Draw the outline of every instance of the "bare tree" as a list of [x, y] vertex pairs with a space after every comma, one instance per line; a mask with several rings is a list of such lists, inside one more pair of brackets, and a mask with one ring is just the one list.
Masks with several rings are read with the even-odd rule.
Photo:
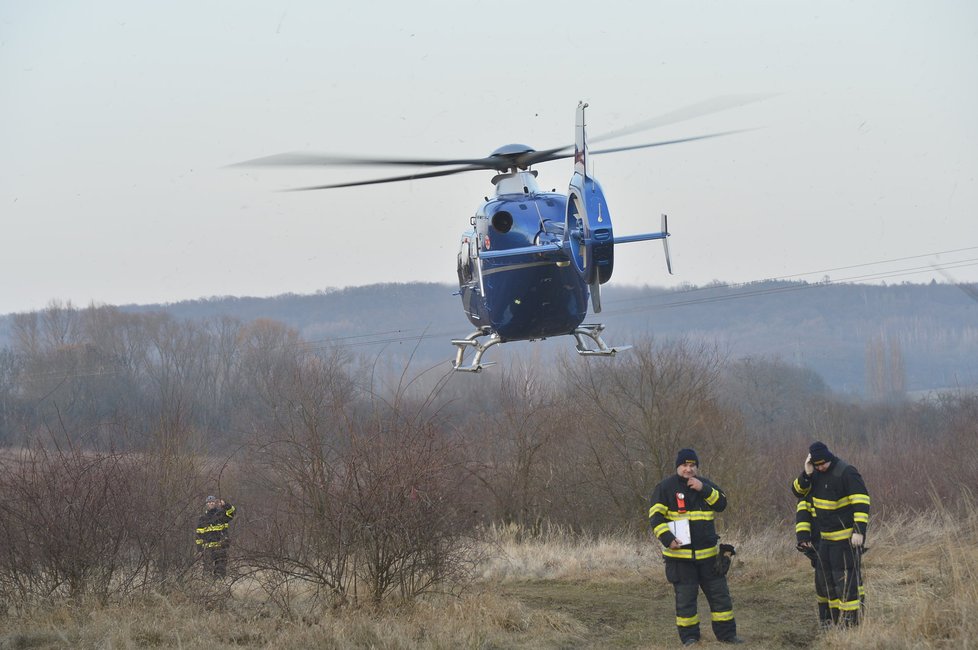
[[723, 408], [715, 393], [723, 361], [714, 348], [680, 341], [658, 346], [646, 341], [612, 364], [568, 365], [565, 369], [569, 391], [574, 394], [578, 426], [585, 432], [580, 446], [582, 474], [588, 478], [587, 491], [601, 496], [603, 509], [610, 516], [605, 525], [615, 521], [643, 526], [646, 492], [665, 475], [674, 471], [675, 452], [681, 447], [699, 447], [712, 475], [719, 478], [732, 475], [734, 467], [741, 461], [746, 441], [740, 414]]
[[[315, 585], [317, 592], [333, 604], [366, 599], [377, 603], [395, 594], [409, 598], [457, 576], [464, 557], [462, 535], [468, 528], [460, 502], [460, 485], [468, 477], [458, 445], [445, 438], [418, 405], [398, 397], [388, 401], [358, 390], [345, 372], [348, 360], [336, 350], [313, 355], [293, 346], [263, 348], [267, 355], [244, 360], [253, 366], [265, 404], [263, 418], [256, 417], [253, 441], [248, 450], [247, 484], [254, 513], [252, 529], [243, 545], [246, 561], [273, 597], [280, 598], [294, 580]], [[262, 336], [274, 334], [273, 330], [263, 329]]]
[[462, 430], [476, 470], [475, 475], [488, 494], [483, 507], [486, 516], [495, 521], [518, 525], [518, 530], [537, 535], [549, 521], [566, 520], [554, 511], [555, 494], [561, 490], [563, 469], [558, 463], [561, 448], [576, 435], [565, 398], [557, 394], [552, 383], [543, 382], [538, 371], [529, 366], [516, 365], [508, 370], [501, 369], [491, 391], [482, 391], [491, 394], [495, 407], [477, 410], [475, 417], [470, 417]]

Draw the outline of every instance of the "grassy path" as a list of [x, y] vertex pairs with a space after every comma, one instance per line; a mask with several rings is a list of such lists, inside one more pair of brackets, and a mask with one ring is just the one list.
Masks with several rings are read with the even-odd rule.
[[[505, 584], [499, 587], [500, 596], [517, 600], [530, 609], [562, 614], [580, 623], [587, 631], [557, 640], [523, 639], [524, 647], [597, 648], [669, 648], [680, 647], [675, 626], [673, 590], [662, 575], [626, 581], [537, 581]], [[777, 584], [759, 580], [741, 581], [732, 575], [731, 585], [740, 636], [748, 640], [750, 648], [806, 648], [814, 645], [815, 633], [813, 595], [808, 593], [807, 574], [780, 580]], [[701, 593], [699, 604], [703, 640], [702, 647], [728, 647], [716, 642], [709, 627], [709, 608]]]

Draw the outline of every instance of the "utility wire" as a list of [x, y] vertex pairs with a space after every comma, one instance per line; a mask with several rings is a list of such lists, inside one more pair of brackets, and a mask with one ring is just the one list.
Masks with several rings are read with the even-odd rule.
[[[823, 275], [838, 271], [898, 262], [966, 251], [978, 250], [978, 246], [934, 252], [929, 253], [857, 264], [806, 272], [768, 278], [761, 280], [754, 280], [741, 283], [726, 283], [695, 287], [683, 290], [688, 293], [723, 288], [739, 287], [766, 282], [773, 282], [795, 278]], [[647, 299], [644, 297], [613, 300], [607, 304]]]
[[[857, 275], [839, 279], [831, 279], [816, 283], [796, 284], [745, 291], [717, 296], [709, 296], [685, 300], [681, 299], [663, 303], [639, 305], [634, 307], [609, 311], [608, 314], [622, 314], [709, 303], [741, 299], [779, 293], [813, 289], [833, 285], [847, 284], [867, 280], [877, 280], [918, 274], [933, 271], [928, 267], [915, 267], [907, 269], [902, 269], [871, 274]], [[734, 284], [699, 287], [689, 290], [662, 294], [658, 296], [627, 299], [620, 302], [634, 302], [638, 300], [646, 301], [684, 295], [706, 290], [733, 289], [746, 288], [757, 283]], [[943, 268], [961, 268], [978, 265], [978, 258], [957, 264], [947, 265]], [[763, 282], [774, 282], [778, 280], [768, 280]], [[617, 304], [614, 300], [608, 304]]]

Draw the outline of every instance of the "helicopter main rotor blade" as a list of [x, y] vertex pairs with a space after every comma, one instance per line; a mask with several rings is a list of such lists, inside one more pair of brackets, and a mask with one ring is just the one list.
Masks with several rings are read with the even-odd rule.
[[600, 142], [689, 120], [694, 118], [719, 112], [773, 97], [773, 94], [738, 94], [736, 95], [724, 95], [683, 107], [623, 128], [593, 137], [588, 138], [588, 144]]
[[[681, 108], [618, 130], [588, 138], [588, 144], [591, 144], [665, 126], [744, 105], [753, 102], [763, 100], [774, 96], [770, 94], [742, 94], [720, 96]], [[575, 144], [540, 151], [528, 152], [519, 156], [516, 160], [522, 169], [534, 164], [573, 157], [573, 153], [560, 154], [574, 150]], [[672, 144], [721, 135], [727, 135], [736, 131], [669, 141], [633, 147], [640, 148]], [[613, 149], [589, 152], [593, 153], [610, 153], [619, 150]]]
[[[288, 189], [287, 191], [307, 191], [390, 183], [445, 176], [474, 171], [483, 171], [487, 169], [497, 169], [499, 165], [499, 159], [492, 159], [493, 164], [489, 166], [477, 164], [445, 170], [365, 180]], [[747, 131], [752, 129], [742, 129], [643, 144], [596, 150], [591, 151], [591, 155], [597, 155], [657, 147], [730, 135]], [[522, 169], [532, 164], [570, 158], [575, 154], [571, 153], [556, 155], [551, 154], [539, 160], [534, 154], [538, 153], [549, 154], [555, 151], [562, 151], [564, 148], [539, 152], [532, 152], [516, 158], [515, 161]], [[527, 162], [526, 157], [532, 155], [534, 159]]]
[[[535, 164], [574, 157], [574, 144], [538, 151], [528, 148], [514, 149], [517, 145], [502, 147], [488, 157], [443, 159], [347, 156], [343, 155], [294, 152], [262, 157], [235, 164], [230, 166], [285, 166], [328, 167], [333, 166], [454, 167], [447, 170], [298, 188], [287, 191], [304, 191], [389, 183], [445, 176], [471, 171], [492, 170], [505, 173], [516, 168], [524, 170]], [[770, 97], [773, 95], [754, 94], [750, 95], [726, 95], [690, 105], [630, 126], [589, 139], [590, 144], [648, 130], [725, 110]], [[604, 154], [662, 146], [734, 134], [742, 131], [723, 132], [657, 142], [590, 151], [593, 154]]]
[[750, 131], [755, 129], [740, 129], [684, 138], [637, 145], [626, 146], [596, 150], [588, 152], [593, 155], [612, 153], [663, 146], [725, 136]]
[[230, 166], [311, 166], [315, 167], [324, 166], [441, 166], [464, 165], [477, 166], [483, 169], [496, 169], [500, 164], [498, 157], [488, 157], [472, 159], [423, 159], [401, 158], [376, 158], [295, 152], [291, 152], [258, 158], [234, 164]]
[[[675, 144], [725, 136], [749, 131], [754, 129], [741, 129], [689, 137], [642, 144], [595, 150], [588, 152], [592, 155], [597, 155], [664, 146]], [[572, 158], [574, 155], [572, 152], [567, 154], [551, 155], [539, 160], [535, 160], [536, 163], [545, 162], [562, 159]]]
[[398, 182], [452, 175], [465, 172], [474, 171], [484, 171], [487, 167], [477, 166], [471, 166], [446, 170], [407, 175], [341, 183], [295, 188], [284, 190], [290, 192], [319, 190]]

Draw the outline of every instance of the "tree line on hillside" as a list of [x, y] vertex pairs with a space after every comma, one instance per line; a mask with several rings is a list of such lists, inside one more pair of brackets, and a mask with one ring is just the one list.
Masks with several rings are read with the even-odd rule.
[[[714, 284], [671, 289], [609, 285], [604, 291], [604, 309], [599, 319], [608, 326], [607, 335], [616, 343], [629, 343], [653, 334], [658, 340], [684, 338], [722, 344], [730, 354], [740, 357], [777, 356], [817, 371], [835, 391], [888, 400], [902, 387], [906, 392], [978, 386], [978, 371], [968, 360], [978, 357], [978, 303], [958, 286], [938, 283], [880, 286], [825, 282], [765, 281], [739, 285]], [[439, 284], [402, 283], [323, 291], [313, 295], [284, 295], [271, 298], [214, 298], [165, 305], [127, 306], [125, 310], [145, 313], [164, 310], [176, 317], [202, 322], [229, 315], [247, 322], [263, 318], [279, 321], [297, 330], [308, 341], [339, 339], [351, 349], [376, 355], [381, 350], [402, 365], [411, 353], [426, 364], [445, 363], [454, 354], [447, 342], [471, 331], [453, 287]], [[537, 352], [568, 349], [566, 342], [537, 343], [529, 353], [524, 345], [494, 349], [493, 356], [505, 361]], [[888, 359], [898, 354], [897, 364], [886, 369], [895, 379], [880, 376], [880, 345]]]
[[[878, 400], [899, 399], [905, 393], [978, 386], [978, 371], [969, 360], [978, 356], [978, 303], [964, 290], [970, 287], [935, 283], [882, 286], [850, 284], [768, 281], [739, 285], [716, 284], [675, 288], [608, 286], [601, 320], [608, 326], [607, 335], [616, 343], [629, 343], [652, 335], [659, 340], [683, 338], [721, 344], [732, 357], [779, 357], [817, 371], [834, 390]], [[152, 314], [163, 310], [178, 319], [206, 323], [227, 316], [247, 323], [264, 319], [277, 321], [295, 330], [309, 343], [330, 342], [360, 354], [384, 355], [393, 367], [402, 366], [410, 359], [425, 365], [446, 364], [454, 354], [447, 340], [471, 332], [452, 286], [420, 283], [389, 284], [321, 291], [312, 295], [283, 295], [270, 298], [219, 297], [162, 305], [131, 305], [120, 308], [127, 313]], [[509, 363], [529, 355], [549, 356], [567, 351], [568, 343], [557, 339], [531, 345], [519, 344], [493, 349], [494, 359]], [[0, 317], [0, 347], [12, 345], [14, 316]]]
[[[788, 483], [799, 472], [809, 442], [819, 438], [863, 471], [879, 513], [927, 508], [934, 498], [954, 499], [963, 478], [978, 476], [978, 458], [968, 450], [978, 432], [978, 394], [951, 393], [923, 402], [860, 403], [839, 397], [813, 372], [766, 358], [729, 359], [714, 346], [690, 340], [646, 341], [614, 359], [568, 359], [554, 373], [516, 362], [474, 376], [432, 371], [391, 374], [341, 348], [305, 342], [298, 332], [272, 320], [244, 322], [229, 317], [182, 321], [164, 313], [129, 313], [110, 307], [75, 308], [55, 304], [42, 311], [14, 316], [12, 345], [0, 353], [0, 505], [0, 595], [20, 601], [57, 595], [113, 595], [163, 589], [189, 576], [195, 561], [192, 532], [203, 494], [221, 493], [240, 506], [234, 547], [241, 571], [261, 580], [270, 597], [286, 600], [297, 583], [311, 585], [333, 604], [407, 597], [460, 582], [479, 557], [478, 530], [488, 525], [510, 525], [527, 536], [555, 527], [586, 534], [646, 528], [647, 491], [669, 473], [679, 447], [699, 449], [705, 472], [732, 496], [724, 521], [733, 533], [794, 516]], [[138, 508], [138, 525], [126, 525], [133, 515], [120, 502]]]

